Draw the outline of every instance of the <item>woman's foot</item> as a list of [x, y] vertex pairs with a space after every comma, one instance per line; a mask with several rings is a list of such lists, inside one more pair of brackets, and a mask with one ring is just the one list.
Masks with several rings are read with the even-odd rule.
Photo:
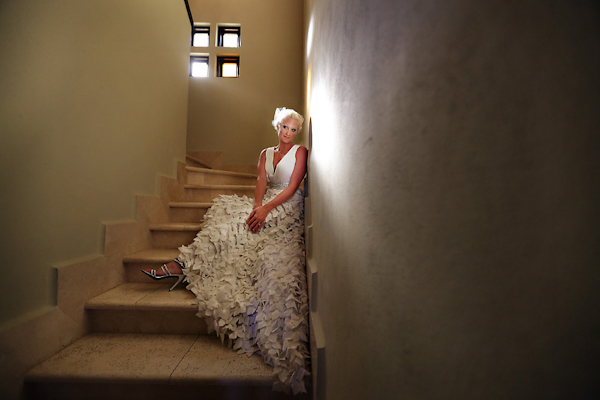
[[147, 270], [143, 270], [144, 273], [158, 277], [170, 276], [175, 275], [180, 275], [183, 273], [181, 264], [178, 263], [178, 261], [174, 260], [164, 265], [158, 270], [153, 270], [156, 272], [152, 275], [151, 269]]
[[159, 270], [152, 269], [148, 270], [142, 270], [143, 273], [156, 280], [158, 280], [170, 277], [177, 277], [178, 279], [174, 285], [169, 289], [169, 291], [173, 290], [184, 278], [183, 269], [185, 265], [176, 259], [171, 262], [167, 264], [163, 264]]

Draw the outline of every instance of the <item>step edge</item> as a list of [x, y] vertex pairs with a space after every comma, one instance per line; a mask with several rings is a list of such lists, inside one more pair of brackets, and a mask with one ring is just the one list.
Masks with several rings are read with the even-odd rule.
[[216, 189], [214, 190], [225, 189], [234, 190], [238, 189], [243, 190], [247, 189], [249, 190], [253, 190], [255, 189], [255, 185], [207, 185], [189, 184], [185, 184], [184, 187], [186, 189]]
[[250, 384], [271, 385], [276, 381], [271, 377], [245, 377], [237, 375], [222, 375], [207, 377], [153, 377], [143, 376], [122, 378], [124, 377], [93, 376], [89, 375], [83, 376], [64, 376], [43, 374], [33, 371], [27, 373], [24, 377], [24, 383], [30, 384], [37, 383], [100, 383], [105, 384], [109, 383], [126, 384], [138, 384], [142, 383], [155, 384], [175, 385], [184, 384], [193, 384], [198, 386], [207, 385], [222, 385], [225, 383], [228, 385], [246, 385]]
[[170, 232], [168, 231], [177, 232], [197, 232], [201, 229], [202, 225], [201, 223], [167, 223], [161, 224], [149, 225], [149, 229], [153, 231]]
[[[123, 257], [123, 263], [144, 262], [153, 262], [170, 261], [178, 255], [179, 251], [176, 249], [149, 249], [128, 255]], [[172, 255], [178, 253], [174, 256]]]
[[256, 179], [258, 176], [254, 174], [239, 172], [223, 170], [204, 168], [200, 167], [186, 166], [186, 170], [190, 172], [195, 172], [206, 173], [210, 174], [217, 175], [233, 176], [243, 178], [252, 178]]
[[186, 159], [188, 159], [192, 161], [202, 165], [206, 167], [204, 168], [211, 169], [212, 167], [210, 165], [203, 161], [195, 157], [190, 155], [191, 154], [186, 154]]
[[177, 208], [210, 208], [215, 203], [211, 202], [170, 202], [168, 207]]
[[84, 306], [85, 309], [90, 311], [97, 310], [129, 311], [183, 311], [198, 312], [198, 306], [193, 304], [171, 305], [149, 304], [137, 305], [139, 304], [100, 304], [86, 303]]

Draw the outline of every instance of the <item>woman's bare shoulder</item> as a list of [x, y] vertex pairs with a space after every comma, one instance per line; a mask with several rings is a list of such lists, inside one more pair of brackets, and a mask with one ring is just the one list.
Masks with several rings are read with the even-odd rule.
[[266, 156], [267, 150], [270, 148], [264, 148], [261, 152], [259, 156], [259, 158], [265, 158]]
[[305, 154], [309, 153], [308, 152], [308, 149], [304, 146], [303, 145], [299, 145], [299, 148], [298, 146], [297, 152], [301, 152]]

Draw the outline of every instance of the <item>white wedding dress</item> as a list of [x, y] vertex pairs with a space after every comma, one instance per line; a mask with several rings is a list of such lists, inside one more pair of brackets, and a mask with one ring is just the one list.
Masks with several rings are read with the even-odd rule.
[[[199, 309], [198, 316], [204, 318], [222, 340], [226, 340], [240, 353], [262, 355], [266, 363], [273, 366], [278, 380], [273, 389], [286, 390], [291, 389], [294, 393], [305, 392], [304, 381], [309, 356], [308, 343], [308, 303], [305, 268], [303, 202], [302, 192], [298, 190], [289, 200], [272, 210], [266, 218], [264, 227], [256, 234], [251, 233], [245, 222], [252, 211], [254, 200], [247, 197], [223, 195], [214, 200], [214, 205], [207, 211], [202, 228], [191, 245], [181, 247], [178, 259], [185, 264], [184, 272], [189, 288], [197, 297]], [[273, 164], [274, 148], [267, 148], [265, 169], [269, 185], [263, 200], [264, 205], [287, 187], [295, 164], [295, 155], [299, 146], [295, 144], [274, 169]]]

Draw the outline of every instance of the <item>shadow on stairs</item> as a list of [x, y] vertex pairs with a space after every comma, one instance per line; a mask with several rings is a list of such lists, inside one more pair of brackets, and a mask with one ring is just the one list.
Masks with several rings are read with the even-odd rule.
[[191, 396], [203, 399], [310, 399], [309, 395], [290, 396], [271, 390], [274, 380], [271, 367], [265, 365], [261, 357], [240, 355], [221, 344], [217, 337], [208, 334], [205, 322], [196, 316], [195, 296], [181, 286], [169, 293], [170, 283], [156, 283], [139, 271], [145, 268], [158, 268], [178, 255], [178, 247], [191, 242], [200, 228], [202, 218], [214, 198], [223, 193], [253, 196], [256, 176], [251, 174], [223, 171], [187, 165], [178, 178], [181, 186], [168, 197], [168, 221], [150, 221], [149, 225], [152, 247], [123, 258], [126, 283], [87, 301], [85, 307], [91, 322], [91, 333], [61, 351], [28, 372], [25, 378], [24, 399], [180, 399]]

